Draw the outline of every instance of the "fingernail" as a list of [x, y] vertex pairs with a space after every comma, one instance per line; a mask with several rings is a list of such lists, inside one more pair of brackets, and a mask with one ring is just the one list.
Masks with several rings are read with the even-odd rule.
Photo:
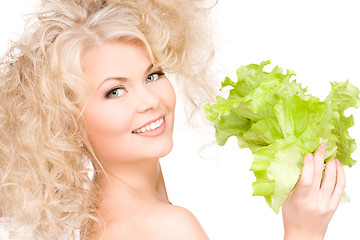
[[312, 158], [313, 160], [313, 155], [311, 153], [307, 153], [306, 157], [311, 160]]
[[328, 143], [328, 141], [324, 141], [326, 142], [322, 143], [321, 147], [322, 145], [322, 147], [326, 147]]
[[336, 158], [336, 163], [337, 165], [341, 165], [340, 161], [337, 159]]

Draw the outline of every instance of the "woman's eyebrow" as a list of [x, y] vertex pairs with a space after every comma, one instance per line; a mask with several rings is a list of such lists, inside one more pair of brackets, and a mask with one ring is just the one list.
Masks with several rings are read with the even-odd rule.
[[[125, 82], [129, 80], [125, 77], [109, 77], [105, 79], [100, 83], [100, 84], [97, 89], [99, 89], [106, 81], [111, 80], [116, 80], [121, 82]], [[145, 70], [145, 74], [149, 73], [152, 69], [154, 65], [152, 64], [150, 64], [148, 68]]]
[[98, 89], [106, 82], [110, 80], [116, 80], [122, 82], [126, 82], [129, 80], [125, 77], [109, 77], [105, 79], [104, 79], [97, 88]]
[[152, 64], [151, 63], [147, 69], [146, 68], [145, 74], [150, 72], [152, 69], [154, 65]]

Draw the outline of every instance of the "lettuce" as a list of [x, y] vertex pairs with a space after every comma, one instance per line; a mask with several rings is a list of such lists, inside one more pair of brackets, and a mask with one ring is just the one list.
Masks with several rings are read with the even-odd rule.
[[270, 72], [265, 72], [264, 67], [271, 62], [267, 61], [258, 65], [254, 64], [240, 67], [237, 71], [238, 81], [234, 82], [227, 76], [223, 82], [221, 90], [226, 87], [232, 87], [227, 99], [217, 96], [215, 105], [207, 104], [204, 108], [207, 119], [214, 123], [216, 140], [219, 145], [224, 145], [229, 137], [236, 136], [240, 148], [249, 148], [254, 156], [251, 168], [257, 180], [252, 184], [254, 196], [263, 196], [270, 207], [277, 213], [290, 192], [296, 183], [300, 175], [305, 154], [309, 152], [313, 153], [321, 143], [328, 141], [328, 146], [326, 152], [326, 159], [333, 157], [338, 158], [342, 165], [351, 167], [357, 162], [351, 158], [351, 154], [356, 148], [355, 140], [349, 136], [348, 129], [354, 125], [353, 116], [345, 116], [344, 111], [351, 107], [360, 107], [359, 89], [348, 82], [331, 82], [332, 90], [324, 101], [314, 96], [306, 94], [307, 90], [294, 80], [289, 80], [295, 73], [288, 70], [285, 75], [280, 67], [276, 67]]

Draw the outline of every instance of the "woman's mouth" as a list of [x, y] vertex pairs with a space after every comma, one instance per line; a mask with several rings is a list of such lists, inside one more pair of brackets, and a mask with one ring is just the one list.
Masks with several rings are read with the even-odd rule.
[[164, 117], [161, 118], [144, 126], [140, 128], [133, 131], [131, 132], [134, 133], [142, 133], [156, 130], [158, 128], [164, 123]]

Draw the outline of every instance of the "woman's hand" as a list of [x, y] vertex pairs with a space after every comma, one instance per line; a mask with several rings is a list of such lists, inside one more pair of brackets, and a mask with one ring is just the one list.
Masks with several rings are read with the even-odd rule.
[[341, 199], [345, 186], [345, 174], [343, 168], [337, 159], [328, 161], [326, 164], [323, 181], [322, 176], [324, 161], [324, 157], [327, 143], [323, 143], [316, 151], [314, 156], [310, 153], [305, 156], [302, 173], [294, 189], [282, 206], [282, 212], [284, 224], [284, 239], [287, 240], [314, 240], [318, 240], [323, 239], [327, 229], [328, 224], [337, 208]]

